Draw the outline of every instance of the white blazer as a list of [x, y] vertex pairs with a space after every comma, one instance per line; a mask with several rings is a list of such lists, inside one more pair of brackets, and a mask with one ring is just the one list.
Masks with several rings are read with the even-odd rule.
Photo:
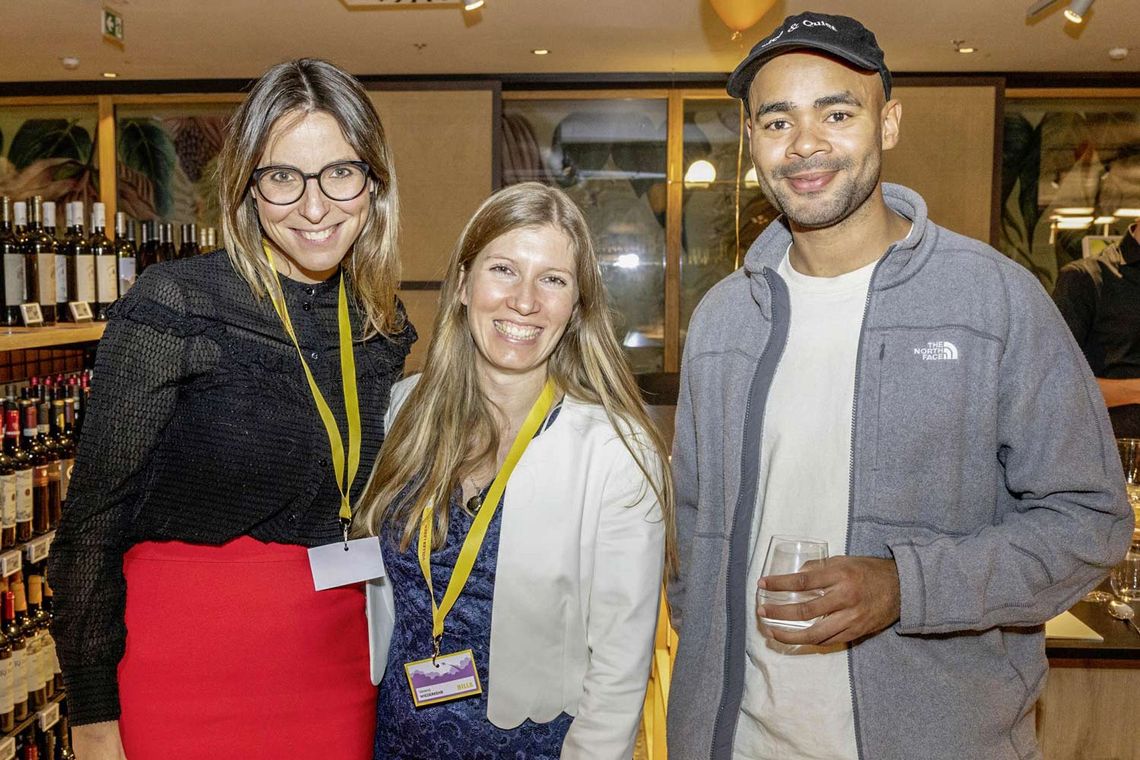
[[[632, 755], [650, 668], [663, 568], [665, 531], [658, 499], [600, 407], [566, 397], [556, 421], [530, 443], [508, 482], [505, 494], [492, 614], [488, 684], [488, 720], [501, 728], [514, 728], [526, 719], [548, 723], [564, 711], [575, 716], [562, 748], [562, 759], [628, 760]], [[392, 590], [386, 582], [370, 584], [368, 602], [375, 684], [382, 678], [391, 631]], [[393, 418], [420, 377], [411, 377], [393, 386], [388, 422]], [[646, 436], [630, 440], [642, 448], [651, 467], [656, 460]]]

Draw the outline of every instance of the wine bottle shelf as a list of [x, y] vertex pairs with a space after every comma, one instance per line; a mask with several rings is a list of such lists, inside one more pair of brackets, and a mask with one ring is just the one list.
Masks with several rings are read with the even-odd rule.
[[105, 327], [105, 322], [79, 324], [61, 324], [43, 327], [13, 327], [0, 330], [0, 351], [20, 350], [97, 341], [101, 338]]
[[33, 724], [37, 724], [41, 730], [47, 730], [58, 722], [60, 714], [60, 706], [65, 698], [65, 693], [61, 689], [50, 699], [45, 706], [18, 723], [13, 730], [4, 734], [0, 741], [0, 760], [11, 760], [15, 758], [16, 744], [16, 736]]

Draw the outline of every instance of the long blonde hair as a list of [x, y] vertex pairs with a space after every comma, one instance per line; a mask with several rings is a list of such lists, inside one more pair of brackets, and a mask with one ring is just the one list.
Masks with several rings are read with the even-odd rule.
[[[588, 228], [580, 211], [564, 192], [536, 183], [521, 183], [498, 192], [485, 201], [464, 228], [450, 259], [422, 377], [405, 402], [408, 413], [399, 413], [387, 435], [367, 487], [358, 503], [355, 530], [359, 535], [378, 534], [384, 526], [399, 528], [403, 550], [414, 539], [425, 506], [448, 504], [452, 490], [481, 465], [494, 460], [499, 447], [499, 430], [476, 376], [476, 350], [460, 295], [464, 272], [469, 272], [476, 257], [494, 240], [516, 229], [554, 227], [569, 237], [575, 262], [579, 299], [565, 332], [549, 358], [548, 374], [559, 390], [580, 401], [600, 405], [659, 500], [666, 528], [666, 553], [670, 573], [675, 570], [674, 500], [665, 443], [645, 411], [635, 380], [612, 328], [606, 293]], [[435, 509], [434, 542], [439, 547], [446, 536], [449, 518], [447, 509]], [[647, 447], [656, 461], [645, 459]]]
[[364, 312], [364, 338], [379, 333], [389, 336], [403, 328], [403, 319], [396, 310], [396, 291], [400, 276], [396, 242], [399, 209], [397, 187], [390, 152], [381, 122], [364, 88], [355, 78], [327, 61], [305, 58], [274, 65], [260, 78], [229, 121], [225, 143], [218, 157], [217, 174], [221, 204], [222, 236], [230, 261], [258, 297], [273, 291], [277, 275], [261, 249], [263, 234], [250, 184], [251, 175], [260, 160], [272, 128], [281, 121], [319, 111], [335, 118], [347, 142], [369, 166], [376, 187], [370, 194], [369, 215], [345, 261], [349, 288]]

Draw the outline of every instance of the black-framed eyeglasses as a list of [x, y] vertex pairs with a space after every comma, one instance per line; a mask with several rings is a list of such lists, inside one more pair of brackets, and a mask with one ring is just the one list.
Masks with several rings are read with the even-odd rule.
[[330, 200], [343, 202], [353, 200], [365, 190], [371, 171], [367, 161], [341, 161], [328, 164], [315, 173], [306, 173], [295, 167], [284, 165], [262, 167], [254, 170], [251, 175], [251, 182], [265, 201], [274, 205], [288, 205], [300, 200], [304, 193], [308, 180], [316, 179], [320, 190]]

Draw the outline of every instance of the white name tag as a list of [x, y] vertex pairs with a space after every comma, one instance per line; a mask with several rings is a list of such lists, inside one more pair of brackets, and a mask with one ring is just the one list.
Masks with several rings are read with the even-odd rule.
[[315, 590], [319, 591], [380, 578], [386, 576], [379, 539], [374, 536], [345, 542], [341, 541], [321, 546], [310, 548], [308, 552]]

